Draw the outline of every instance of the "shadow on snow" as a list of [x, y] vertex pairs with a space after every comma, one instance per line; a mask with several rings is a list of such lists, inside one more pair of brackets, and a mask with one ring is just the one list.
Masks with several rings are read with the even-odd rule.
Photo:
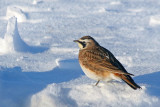
[[135, 80], [137, 80], [137, 82], [144, 84], [145, 84], [147, 90], [145, 91], [149, 94], [155, 96], [160, 97], [160, 85], [159, 87], [160, 81], [160, 71], [158, 72], [156, 72], [152, 73], [139, 76], [135, 77]]
[[[0, 107], [6, 107], [10, 106], [15, 107], [24, 107], [24, 105], [29, 105], [25, 103], [30, 103], [29, 98], [34, 94], [39, 92], [44, 89], [47, 85], [53, 83], [57, 83], [66, 82], [74, 79], [79, 77], [84, 74], [81, 69], [80, 67], [77, 59], [69, 59], [71, 60], [66, 60], [60, 61], [60, 65], [57, 67], [50, 71], [42, 72], [22, 72], [22, 70], [20, 67], [8, 68], [2, 68], [1, 66], [0, 73], [0, 98], [1, 104], [0, 102]], [[134, 80], [139, 83], [146, 84], [147, 90], [145, 91], [151, 95], [157, 96], [159, 97], [160, 96], [159, 89], [160, 91], [159, 85], [160, 81], [159, 76], [160, 78], [160, 72], [154, 72], [156, 73], [147, 74], [135, 77]]]
[[[28, 104], [25, 103], [29, 103], [29, 98], [34, 94], [39, 92], [45, 88], [46, 88], [47, 85], [53, 83], [57, 83], [66, 82], [79, 77], [84, 74], [83, 73], [79, 65], [78, 60], [74, 59], [70, 59], [72, 60], [66, 60], [60, 61], [60, 65], [52, 70], [51, 71], [41, 72], [22, 72], [22, 70], [20, 67], [8, 68], [1, 68], [0, 73], [0, 98], [1, 104], [0, 102], [0, 107], [6, 107], [10, 106], [15, 107], [23, 107]], [[16, 105], [15, 103], [16, 101]]]

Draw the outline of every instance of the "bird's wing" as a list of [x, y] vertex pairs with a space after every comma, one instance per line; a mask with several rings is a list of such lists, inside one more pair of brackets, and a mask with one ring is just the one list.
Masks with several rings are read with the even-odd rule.
[[98, 48], [94, 50], [86, 50], [84, 54], [86, 55], [84, 56], [88, 56], [83, 58], [85, 58], [84, 61], [85, 61], [93, 67], [98, 66], [99, 66], [99, 70], [100, 68], [101, 70], [115, 73], [129, 75], [134, 75], [129, 73], [128, 73], [120, 63], [113, 55], [112, 53], [106, 50], [105, 51], [102, 47], [101, 49]]
[[[98, 49], [98, 50], [103, 51], [103, 52], [108, 54], [108, 57], [111, 64], [112, 62], [112, 65], [118, 68], [123, 71], [123, 72], [128, 73], [121, 63], [119, 62], [111, 52], [103, 47], [99, 48]], [[132, 73], [131, 75], [133, 75]]]

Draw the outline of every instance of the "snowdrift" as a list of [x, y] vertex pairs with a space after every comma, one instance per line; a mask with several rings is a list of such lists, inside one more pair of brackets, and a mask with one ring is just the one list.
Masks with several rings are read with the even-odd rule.
[[0, 54], [11, 53], [16, 51], [17, 52], [24, 52], [37, 53], [46, 51], [49, 48], [37, 46], [30, 46], [24, 42], [19, 34], [17, 24], [17, 18], [15, 17], [11, 17], [8, 22], [7, 29], [7, 31], [4, 37], [4, 39], [0, 39], [2, 48], [1, 47]]

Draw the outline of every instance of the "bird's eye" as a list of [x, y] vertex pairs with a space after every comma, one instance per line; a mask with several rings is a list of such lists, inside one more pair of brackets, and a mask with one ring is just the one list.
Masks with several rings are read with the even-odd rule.
[[86, 42], [82, 41], [81, 43], [84, 49], [86, 46]]
[[85, 44], [87, 43], [83, 41], [82, 43]]

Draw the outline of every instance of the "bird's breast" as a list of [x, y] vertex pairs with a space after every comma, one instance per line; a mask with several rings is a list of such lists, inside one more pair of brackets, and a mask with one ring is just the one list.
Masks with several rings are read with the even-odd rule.
[[119, 78], [112, 73], [105, 71], [98, 71], [91, 69], [90, 69], [81, 63], [80, 64], [80, 65], [82, 69], [86, 76], [94, 80], [110, 81], [113, 80], [119, 80]]
[[82, 69], [85, 74], [86, 75], [90, 78], [96, 80], [101, 80], [100, 76], [99, 76], [93, 71], [92, 71], [84, 66], [85, 65], [80, 64], [80, 65]]

